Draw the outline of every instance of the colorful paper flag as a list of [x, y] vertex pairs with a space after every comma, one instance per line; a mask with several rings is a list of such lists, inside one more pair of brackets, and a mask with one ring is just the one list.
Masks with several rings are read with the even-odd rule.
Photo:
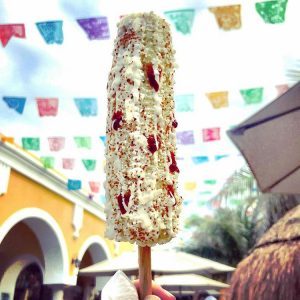
[[207, 98], [208, 98], [211, 103], [213, 107], [213, 108], [217, 109], [221, 108], [228, 107], [229, 103], [228, 102], [228, 91], [219, 91], [221, 92], [216, 92], [206, 93]]
[[62, 150], [65, 146], [65, 138], [63, 137], [48, 137], [48, 140], [50, 151], [58, 151]]
[[178, 144], [186, 145], [190, 144], [194, 144], [195, 143], [194, 136], [194, 132], [192, 131], [184, 131], [180, 132], [177, 132], [176, 135], [177, 140]]
[[168, 11], [164, 12], [167, 18], [171, 19], [170, 20], [174, 25], [177, 31], [183, 33], [184, 35], [192, 33], [191, 32], [195, 15], [195, 10], [193, 9], [184, 9], [180, 10], [176, 10]]
[[9, 40], [13, 37], [21, 38], [25, 38], [25, 28], [24, 24], [1, 24], [0, 27], [0, 39], [3, 46], [4, 47], [8, 44]]
[[40, 158], [44, 168], [52, 168], [53, 170], [55, 161], [54, 157], [44, 156]]
[[276, 85], [277, 93], [277, 97], [278, 97], [283, 94], [289, 89], [289, 85], [287, 84], [279, 84], [281, 85]]
[[261, 17], [264, 21], [265, 23], [272, 24], [276, 24], [283, 23], [285, 20], [285, 16], [286, 8], [288, 0], [276, 0], [274, 1], [267, 1], [255, 3], [255, 6], [256, 10]]
[[67, 169], [70, 170], [74, 169], [75, 163], [75, 159], [71, 158], [64, 158], [62, 159], [63, 169]]
[[9, 97], [5, 96], [3, 97], [4, 103], [5, 101], [9, 108], [13, 109], [19, 113], [20, 114], [22, 114], [23, 113], [26, 101], [26, 98], [24, 97]]
[[23, 149], [37, 151], [41, 150], [40, 149], [40, 139], [35, 137], [25, 137], [23, 138], [22, 139], [22, 145]]
[[213, 193], [210, 191], [203, 191], [198, 193], [200, 194], [198, 195], [209, 195]]
[[95, 170], [96, 166], [96, 160], [90, 159], [82, 159], [82, 161], [87, 171], [91, 171]]
[[102, 141], [105, 147], [106, 144], [106, 136], [100, 136], [101, 141]]
[[62, 44], [63, 42], [63, 31], [62, 29], [63, 21], [48, 21], [44, 22], [37, 22], [36, 25], [40, 33], [47, 44]]
[[203, 184], [211, 185], [215, 185], [217, 182], [217, 180], [213, 179], [209, 179], [202, 181], [205, 183]]
[[81, 180], [76, 180], [68, 179], [67, 186], [68, 190], [80, 190], [82, 185], [82, 184]]
[[108, 24], [107, 17], [97, 17], [95, 18], [77, 19], [78, 24], [80, 25], [87, 34], [89, 39], [92, 40], [100, 40], [107, 39], [110, 37], [109, 32], [109, 28]]
[[78, 148], [84, 148], [91, 149], [91, 137], [74, 137], [75, 142]]
[[100, 182], [91, 181], [89, 182], [90, 190], [94, 193], [99, 193], [100, 189]]
[[105, 205], [106, 199], [105, 195], [100, 195], [100, 201], [103, 205], [104, 203]]
[[14, 141], [14, 138], [13, 137], [3, 136], [1, 138], [2, 143], [3, 142], [12, 143], [13, 145]]
[[184, 189], [187, 191], [192, 191], [196, 189], [197, 185], [197, 183], [195, 182], [185, 182], [184, 185]]
[[215, 155], [215, 160], [217, 161], [224, 158], [228, 157], [230, 155], [226, 154], [227, 155], [223, 154], [225, 155]]
[[214, 200], [211, 202], [212, 208], [216, 209], [221, 207], [221, 200]]
[[203, 139], [204, 142], [208, 142], [213, 141], [220, 140], [220, 128], [216, 127], [217, 128], [210, 128], [202, 129]]
[[241, 5], [232, 5], [228, 6], [212, 7], [208, 9], [214, 14], [219, 27], [220, 28], [226, 31], [228, 31], [234, 29], [240, 29], [241, 27]]
[[97, 100], [94, 98], [75, 98], [74, 100], [77, 108], [82, 116], [88, 117], [89, 116], [97, 116]]
[[192, 159], [193, 163], [197, 165], [204, 163], [209, 162], [209, 157], [207, 156], [193, 156]]
[[179, 112], [190, 112], [194, 111], [194, 95], [192, 94], [188, 94], [184, 95], [176, 95], [175, 98], [175, 103], [176, 111]]
[[263, 99], [263, 87], [260, 87], [258, 88], [244, 89], [240, 90], [240, 92], [244, 100], [246, 105], [261, 103]]
[[38, 108], [39, 116], [43, 117], [44, 116], [55, 116], [57, 115], [58, 107], [58, 98], [36, 98]]

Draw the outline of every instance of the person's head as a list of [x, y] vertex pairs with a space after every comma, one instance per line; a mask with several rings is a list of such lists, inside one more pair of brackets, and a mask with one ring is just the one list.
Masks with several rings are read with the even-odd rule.
[[198, 291], [195, 293], [194, 300], [205, 300], [206, 297], [210, 295], [204, 290], [199, 290], [201, 291]]

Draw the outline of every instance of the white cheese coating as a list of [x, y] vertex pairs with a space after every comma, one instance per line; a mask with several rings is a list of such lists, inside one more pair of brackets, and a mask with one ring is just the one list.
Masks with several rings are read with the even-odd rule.
[[118, 25], [118, 34], [115, 41], [112, 66], [107, 85], [108, 99], [106, 158], [106, 181], [105, 185], [107, 202], [105, 209], [107, 217], [106, 237], [120, 241], [126, 241], [143, 246], [152, 246], [158, 243], [165, 243], [174, 237], [178, 230], [178, 223], [182, 200], [177, 192], [178, 178], [179, 171], [176, 162], [175, 128], [178, 126], [174, 116], [173, 81], [175, 64], [169, 26], [166, 21], [152, 13], [130, 14], [122, 19]]

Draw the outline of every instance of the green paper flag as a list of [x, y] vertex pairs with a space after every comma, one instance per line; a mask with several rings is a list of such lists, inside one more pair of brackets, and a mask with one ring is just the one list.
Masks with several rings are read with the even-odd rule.
[[167, 11], [163, 13], [171, 20], [171, 21], [174, 25], [177, 31], [183, 33], [184, 35], [192, 33], [191, 32], [191, 30], [193, 25], [195, 14], [195, 10], [193, 9], [184, 9], [182, 10], [177, 10]]
[[260, 16], [261, 16], [265, 23], [272, 24], [276, 24], [283, 23], [285, 20], [285, 16], [286, 8], [288, 0], [277, 0], [273, 1], [267, 1], [255, 3], [256, 10]]
[[42, 157], [40, 158], [42, 163], [45, 169], [46, 168], [54, 168], [54, 165], [55, 161], [54, 157]]
[[22, 145], [23, 149], [30, 150], [39, 151], [40, 149], [40, 140], [39, 138], [27, 137], [26, 138], [22, 138]]
[[75, 142], [78, 148], [84, 148], [91, 149], [91, 137], [74, 137]]
[[82, 161], [86, 169], [86, 170], [91, 171], [95, 170], [96, 166], [96, 160], [88, 159], [83, 159]]
[[246, 104], [254, 104], [261, 103], [263, 99], [263, 89], [261, 86], [260, 88], [244, 89], [240, 90], [240, 92]]
[[206, 179], [208, 180], [204, 180], [204, 184], [213, 185], [215, 185], [217, 182], [217, 180], [213, 179]]

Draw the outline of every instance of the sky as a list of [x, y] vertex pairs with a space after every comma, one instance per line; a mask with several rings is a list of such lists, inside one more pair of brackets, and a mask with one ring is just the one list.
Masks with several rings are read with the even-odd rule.
[[[98, 163], [95, 172], [86, 172], [83, 166], [78, 164], [73, 171], [65, 171], [57, 163], [56, 168], [65, 174], [68, 178], [99, 181], [103, 182], [104, 146], [98, 137], [105, 135], [106, 103], [106, 85], [112, 59], [113, 41], [117, 29], [116, 25], [120, 16], [132, 12], [153, 11], [163, 16], [165, 11], [189, 8], [194, 8], [196, 12], [190, 35], [184, 35], [171, 24], [173, 41], [178, 65], [175, 77], [175, 95], [194, 94], [194, 112], [178, 112], [176, 116], [179, 124], [177, 131], [193, 130], [195, 135], [195, 145], [178, 145], [178, 164], [181, 169], [180, 178], [180, 190], [184, 198], [186, 215], [198, 208], [202, 213], [207, 213], [208, 207], [199, 207], [199, 202], [207, 200], [214, 196], [220, 189], [225, 180], [245, 163], [242, 157], [226, 135], [226, 130], [238, 124], [278, 96], [274, 85], [290, 83], [286, 77], [286, 70], [295, 57], [300, 57], [300, 42], [298, 37], [300, 4], [299, 0], [289, 0], [285, 17], [286, 21], [282, 24], [266, 24], [255, 10], [255, 3], [261, 1], [241, 0], [237, 1], [215, 0], [199, 1], [167, 0], [163, 1], [103, 0], [26, 0], [1, 0], [0, 5], [0, 24], [24, 23], [26, 27], [26, 39], [12, 38], [5, 48], [0, 48], [0, 96], [23, 96], [27, 98], [26, 106], [22, 115], [7, 107], [6, 103], [0, 99], [0, 133], [10, 136], [14, 136], [17, 143], [21, 144], [21, 137], [36, 136], [42, 138], [41, 151], [35, 155], [55, 155], [49, 151], [46, 139], [50, 136], [66, 136], [66, 148], [59, 153], [55, 153], [56, 161], [63, 157], [86, 158], [97, 159]], [[242, 28], [225, 32], [219, 28], [214, 16], [208, 9], [211, 6], [242, 4]], [[89, 40], [75, 19], [108, 16], [110, 40]], [[35, 23], [49, 20], [63, 20], [64, 42], [60, 45], [49, 45], [45, 43], [37, 29]], [[55, 117], [39, 117], [35, 97], [59, 97], [59, 114]], [[76, 97], [97, 97], [98, 113], [97, 117], [81, 117], [72, 100]], [[264, 86], [264, 98], [262, 103], [254, 105], [245, 105], [238, 90]], [[225, 90], [229, 92], [229, 106], [221, 109], [214, 109], [206, 97], [205, 93]], [[202, 128], [221, 127], [221, 141], [203, 143], [200, 134]], [[72, 138], [79, 135], [91, 136], [93, 140], [92, 150], [77, 149]], [[196, 166], [192, 161], [191, 156], [208, 156], [209, 162]], [[202, 181], [212, 178], [218, 182], [213, 186], [206, 186]], [[197, 187], [191, 191], [185, 190], [185, 184], [195, 182]], [[215, 155], [227, 155], [223, 159], [216, 161]], [[103, 188], [101, 188], [101, 200], [95, 197], [96, 201], [103, 201]]]

